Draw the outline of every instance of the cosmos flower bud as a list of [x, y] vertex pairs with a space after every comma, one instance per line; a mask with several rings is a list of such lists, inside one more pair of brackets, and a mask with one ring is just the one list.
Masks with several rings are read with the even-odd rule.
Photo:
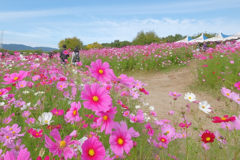
[[222, 149], [222, 146], [219, 146], [220, 149]]
[[137, 142], [133, 142], [133, 147], [136, 147], [137, 146]]

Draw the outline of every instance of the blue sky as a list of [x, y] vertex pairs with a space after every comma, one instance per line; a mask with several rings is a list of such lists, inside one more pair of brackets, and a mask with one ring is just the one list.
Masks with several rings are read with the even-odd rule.
[[102, 43], [107, 42], [111, 42], [117, 39], [121, 41], [127, 40], [131, 42], [140, 30], [147, 31], [154, 30], [159, 37], [163, 37], [176, 34], [191, 35], [202, 32], [213, 32], [217, 33], [221, 32], [228, 35], [234, 34], [240, 31], [240, 5], [239, 0], [160, 0], [123, 0], [119, 1], [115, 0], [94, 0], [70, 0], [66, 1], [60, 0], [43, 0], [39, 1], [31, 0], [0, 0], [0, 30], [4, 30], [3, 44], [8, 44], [12, 43], [28, 45], [33, 47], [38, 46], [52, 47], [56, 48], [59, 41], [66, 38], [75, 36], [81, 39], [85, 45], [96, 41]]

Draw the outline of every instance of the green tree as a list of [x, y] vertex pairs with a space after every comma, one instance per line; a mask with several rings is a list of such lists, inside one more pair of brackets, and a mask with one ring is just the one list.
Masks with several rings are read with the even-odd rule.
[[138, 32], [137, 36], [133, 39], [132, 44], [135, 45], [142, 45], [154, 43], [159, 43], [161, 39], [160, 39], [154, 31], [151, 31], [144, 33], [144, 31], [139, 31], [141, 32]]
[[132, 43], [128, 41], [121, 41], [120, 43], [120, 47], [128, 46], [132, 45]]
[[72, 37], [74, 38], [65, 38], [65, 40], [61, 40], [58, 44], [59, 49], [62, 49], [62, 45], [64, 44], [67, 46], [67, 50], [69, 48], [72, 50], [74, 50], [75, 47], [78, 47], [80, 50], [83, 46], [83, 42], [79, 39], [76, 37]]

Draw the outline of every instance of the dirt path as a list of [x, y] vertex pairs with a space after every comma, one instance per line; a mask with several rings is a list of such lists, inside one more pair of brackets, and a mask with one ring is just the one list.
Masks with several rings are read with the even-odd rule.
[[[190, 116], [190, 112], [187, 112], [186, 105], [190, 103], [189, 101], [184, 99], [185, 93], [190, 92], [195, 94], [198, 101], [207, 101], [211, 106], [213, 110], [219, 109], [225, 105], [225, 103], [214, 98], [210, 94], [204, 93], [196, 93], [190, 90], [188, 86], [196, 80], [194, 76], [191, 71], [196, 68], [193, 66], [189, 66], [176, 70], [178, 71], [172, 71], [165, 73], [158, 73], [141, 76], [134, 76], [134, 78], [148, 84], [148, 86], [143, 87], [149, 91], [150, 95], [144, 96], [146, 102], [150, 105], [154, 106], [158, 119], [169, 119], [168, 113], [170, 110], [181, 111], [181, 107], [185, 111], [188, 118], [191, 119], [194, 117]], [[173, 107], [173, 102], [174, 104], [173, 98], [168, 95], [170, 90], [171, 92], [175, 91], [183, 95], [175, 102], [175, 110]], [[191, 110], [197, 111], [197, 104], [192, 103], [190, 109]], [[199, 116], [207, 117], [207, 114], [199, 110]], [[219, 95], [221, 94], [219, 90]]]

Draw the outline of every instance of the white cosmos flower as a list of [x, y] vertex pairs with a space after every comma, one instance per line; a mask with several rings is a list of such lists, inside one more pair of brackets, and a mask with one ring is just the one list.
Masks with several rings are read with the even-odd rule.
[[83, 137], [77, 141], [81, 142], [80, 143], [80, 145], [78, 145], [78, 149], [82, 154], [82, 145], [88, 138], [84, 136], [85, 137]]
[[145, 117], [144, 121], [147, 122], [150, 120], [150, 117]]
[[0, 102], [0, 106], [4, 106], [6, 104], [4, 102]]
[[184, 97], [185, 99], [190, 101], [191, 102], [196, 101], [196, 96], [192, 93], [188, 93], [190, 92], [186, 93]]
[[211, 107], [208, 103], [207, 101], [201, 101], [203, 102], [199, 102], [199, 107], [198, 105], [199, 109], [208, 114], [211, 112], [211, 108], [210, 110]]
[[51, 121], [52, 118], [53, 114], [50, 112], [45, 112], [43, 113], [42, 113], [41, 117], [40, 115], [38, 119], [41, 125], [45, 125], [46, 124], [51, 125], [49, 124], [54, 121]]
[[137, 105], [138, 106], [135, 106], [136, 109], [140, 109], [141, 107]]
[[21, 107], [21, 110], [24, 110], [28, 108], [29, 106], [30, 108], [31, 102], [28, 103], [23, 105], [23, 107]]
[[22, 92], [25, 94], [28, 94], [30, 92], [26, 90]]
[[151, 106], [150, 105], [149, 110], [153, 111], [155, 109], [153, 108], [155, 107]]

